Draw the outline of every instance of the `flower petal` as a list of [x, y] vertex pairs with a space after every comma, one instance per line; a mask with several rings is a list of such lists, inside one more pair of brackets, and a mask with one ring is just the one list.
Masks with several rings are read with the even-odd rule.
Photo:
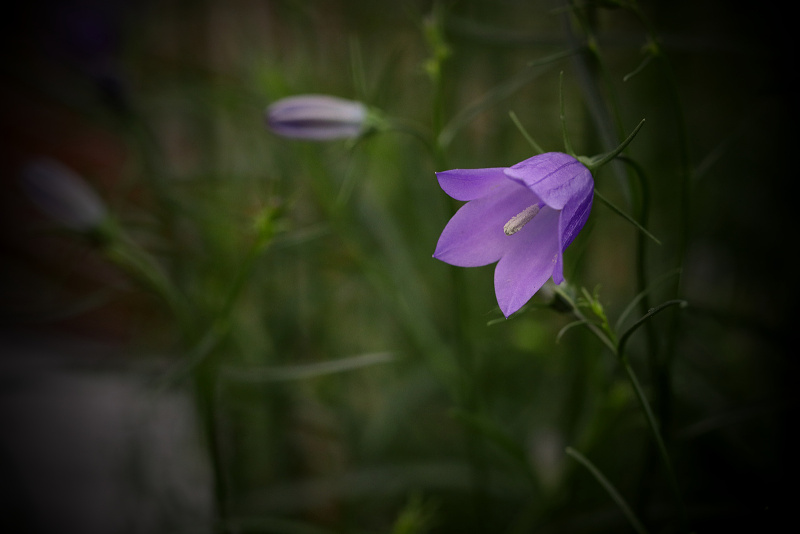
[[[433, 257], [455, 266], [468, 267], [482, 266], [498, 261], [508, 249], [518, 241], [505, 234], [503, 228], [508, 220], [529, 206], [538, 202], [538, 198], [526, 188], [510, 180], [504, 178], [494, 189], [494, 194], [473, 200], [462, 206], [450, 220], [442, 232]], [[553, 235], [556, 235], [557, 228], [553, 228]]]
[[506, 237], [512, 244], [497, 265], [494, 276], [495, 290], [498, 303], [503, 314], [507, 317], [521, 308], [541, 287], [551, 276], [559, 254], [558, 237], [559, 211], [544, 207], [538, 215], [516, 234]]
[[563, 268], [563, 251], [558, 251], [556, 261], [553, 270], [552, 276], [553, 280], [556, 285], [560, 285], [564, 281]]
[[593, 198], [593, 188], [590, 186], [579, 195], [573, 198], [564, 208], [561, 213], [559, 228], [559, 233], [561, 241], [561, 251], [565, 250], [571, 243], [583, 227], [588, 219], [591, 210]]
[[568, 202], [562, 210], [559, 220], [559, 240], [561, 245], [559, 250], [558, 259], [553, 274], [553, 279], [556, 284], [560, 284], [564, 280], [563, 273], [563, 263], [562, 254], [572, 242], [583, 227], [588, 219], [591, 210], [593, 198], [593, 184], [589, 183], [587, 187]]
[[491, 194], [508, 180], [504, 173], [505, 168], [486, 168], [482, 169], [456, 169], [436, 173], [440, 186], [448, 195], [457, 200], [466, 201], [474, 200]]
[[527, 186], [549, 206], [558, 210], [562, 209], [576, 195], [582, 195], [587, 186], [593, 187], [593, 181], [590, 171], [574, 157], [563, 153], [552, 152], [534, 156], [507, 169], [505, 173], [508, 177]]

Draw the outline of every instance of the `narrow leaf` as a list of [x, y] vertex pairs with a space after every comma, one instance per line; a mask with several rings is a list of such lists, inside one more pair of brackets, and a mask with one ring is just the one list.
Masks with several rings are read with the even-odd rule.
[[594, 464], [579, 452], [571, 447], [567, 447], [565, 452], [583, 465], [595, 478], [602, 487], [607, 491], [609, 495], [619, 507], [637, 533], [644, 534], [648, 532], [633, 512], [625, 500], [611, 483]]
[[561, 71], [559, 78], [559, 92], [560, 114], [560, 119], [562, 130], [562, 134], [565, 152], [571, 155], [576, 155], [569, 139], [566, 123], [564, 98], [563, 91], [563, 71]]
[[564, 300], [564, 301], [570, 305], [572, 313], [578, 320], [579, 324], [585, 324], [588, 329], [603, 343], [610, 349], [612, 353], [616, 353], [617, 347], [613, 341], [608, 336], [608, 334], [595, 324], [587, 319], [569, 296], [560, 288], [556, 286], [555, 290]]
[[671, 277], [681, 273], [681, 269], [674, 269], [663, 275], [653, 282], [645, 289], [636, 295], [626, 307], [620, 315], [615, 325], [615, 331], [619, 331], [623, 323], [641, 300], [659, 285]]
[[655, 56], [651, 54], [647, 54], [643, 60], [634, 70], [623, 77], [623, 83], [628, 81], [639, 73], [644, 70], [647, 65], [651, 62], [654, 57]]
[[590, 159], [584, 164], [593, 172], [607, 163], [619, 155], [635, 137], [645, 122], [643, 118], [636, 127], [622, 143], [613, 150], [605, 154], [596, 156]]
[[646, 314], [630, 327], [621, 335], [617, 348], [617, 354], [619, 355], [623, 354], [625, 344], [632, 334], [646, 321], [670, 306], [677, 305], [684, 307], [688, 305], [687, 301], [679, 299], [674, 299], [665, 302], [649, 310], [647, 314]]
[[442, 147], [447, 147], [461, 128], [486, 109], [508, 97], [541, 74], [545, 72], [544, 67], [551, 63], [574, 54], [576, 50], [568, 50], [553, 54], [529, 63], [526, 68], [504, 83], [499, 85], [492, 89], [476, 102], [463, 108], [441, 131], [438, 141]]
[[514, 112], [510, 110], [509, 116], [523, 136], [537, 153], [538, 154], [544, 153], [544, 151], [528, 133], [519, 120]]
[[589, 322], [586, 320], [576, 320], [564, 326], [558, 333], [556, 337], [556, 343], [560, 343], [560, 340], [567, 331], [576, 326], [587, 324]]
[[357, 369], [378, 364], [387, 363], [395, 359], [395, 354], [384, 352], [378, 352], [304, 365], [265, 367], [237, 367], [227, 366], [222, 368], [225, 378], [242, 382], [279, 382], [313, 378]]
[[594, 192], [595, 196], [614, 212], [622, 217], [627, 221], [633, 225], [640, 231], [649, 238], [659, 245], [663, 244], [658, 239], [634, 219], [623, 211], [602, 195], [595, 188]]

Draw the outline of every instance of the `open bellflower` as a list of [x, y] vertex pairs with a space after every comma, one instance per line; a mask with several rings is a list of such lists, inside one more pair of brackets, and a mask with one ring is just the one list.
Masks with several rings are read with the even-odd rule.
[[587, 167], [569, 154], [552, 152], [535, 156], [508, 168], [456, 169], [437, 173], [439, 184], [448, 195], [457, 200], [467, 201], [448, 222], [439, 239], [433, 256], [449, 264], [462, 267], [477, 267], [497, 262], [494, 277], [496, 297], [502, 313], [507, 317], [521, 308], [551, 277], [556, 284], [563, 282], [563, 253], [583, 227], [590, 213], [593, 197], [593, 178]]
[[310, 140], [327, 140], [356, 137], [364, 131], [368, 110], [364, 104], [327, 95], [298, 95], [276, 101], [267, 108], [266, 121], [269, 128], [278, 135], [290, 138]]

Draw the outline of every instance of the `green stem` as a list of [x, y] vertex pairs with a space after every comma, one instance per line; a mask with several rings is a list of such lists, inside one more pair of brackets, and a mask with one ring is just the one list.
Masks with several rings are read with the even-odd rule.
[[[653, 30], [635, 4], [630, 6], [650, 34], [654, 56], [661, 59], [668, 82], [672, 102], [678, 122], [680, 173], [680, 197], [679, 202], [680, 232], [677, 253], [677, 267], [681, 267], [685, 257], [687, 245], [689, 209], [689, 181], [690, 172], [685, 123], [672, 70], [662, 53]], [[675, 300], [647, 312], [643, 318], [621, 336], [615, 352], [629, 377], [651, 428], [660, 455], [667, 471], [671, 486], [679, 503], [683, 520], [687, 525], [685, 509], [660, 428], [638, 381], [624, 353], [625, 344], [632, 333], [650, 317], [668, 307], [681, 301]], [[667, 355], [663, 365], [654, 366], [654, 378], [662, 423], [666, 426], [666, 418], [670, 401], [670, 363], [674, 354], [680, 318], [680, 314], [674, 313], [669, 327]], [[578, 74], [583, 76], [586, 83], [582, 85], [587, 92], [587, 100], [606, 143], [611, 138], [610, 117], [603, 104], [603, 100], [591, 76], [590, 64], [579, 64]], [[584, 13], [570, 0], [569, 6], [576, 15], [587, 36], [587, 52], [591, 61], [602, 68], [602, 61], [596, 47], [591, 21], [584, 18]], [[640, 293], [644, 282], [644, 250], [640, 245], [637, 261]], [[613, 151], [590, 162], [586, 162], [591, 170], [609, 161], [618, 154]], [[676, 299], [680, 294], [680, 278], [676, 282], [674, 295]], [[569, 23], [567, 26], [568, 35], [573, 38]], [[609, 90], [614, 87], [606, 79]], [[658, 358], [653, 351], [651, 359]], [[621, 124], [617, 113], [617, 125]], [[650, 342], [651, 350], [654, 343]], [[612, 105], [614, 105], [612, 90]]]
[[601, 194], [595, 188], [594, 193], [595, 197], [617, 214], [637, 228], [641, 234], [642, 234], [653, 240], [656, 244], [661, 245], [661, 242], [654, 236], [639, 222], [624, 212]]
[[669, 483], [677, 503], [682, 521], [688, 532], [688, 516], [674, 469], [665, 444], [660, 427], [637, 377], [629, 361], [625, 352], [626, 343], [635, 331], [652, 317], [667, 308], [676, 305], [684, 307], [687, 302], [675, 299], [664, 303], [652, 309], [623, 333], [617, 345], [616, 354], [630, 381], [641, 407], [645, 414], [648, 425], [651, 431], [668, 478]]
[[[592, 3], [587, 4], [585, 9], [571, 0], [563, 0], [566, 8], [563, 16], [564, 28], [568, 44], [573, 48], [580, 49], [581, 53], [575, 56], [574, 69], [583, 98], [594, 123], [602, 151], [612, 151], [619, 143], [623, 130], [618, 111], [614, 107], [614, 88], [610, 83], [606, 89], [612, 103], [608, 106], [599, 79], [603, 77], [602, 71], [607, 70], [603, 65], [602, 58], [599, 52], [593, 28], [597, 20], [587, 16]], [[623, 167], [614, 163], [612, 170], [621, 186], [625, 185], [626, 179]], [[584, 33], [582, 40], [576, 35], [573, 19]]]
[[[429, 45], [433, 52], [431, 78], [433, 89], [432, 116], [432, 134], [435, 141], [434, 150], [434, 163], [439, 171], [448, 169], [445, 151], [459, 125], [465, 123], [467, 119], [451, 121], [449, 127], [444, 124], [446, 96], [443, 83], [442, 68], [450, 51], [444, 37], [443, 28], [445, 15], [445, 6], [437, 1], [434, 5], [428, 35]], [[458, 267], [450, 267], [451, 285], [453, 293], [452, 306], [457, 365], [459, 370], [458, 390], [459, 401], [467, 413], [477, 413], [480, 403], [475, 380], [478, 375], [476, 371], [476, 359], [468, 325], [470, 313], [464, 294], [466, 295], [463, 270]], [[485, 494], [488, 483], [487, 461], [481, 444], [472, 432], [465, 431], [464, 436], [466, 452], [471, 468], [474, 500], [474, 518], [479, 531], [485, 530], [484, 519], [487, 515], [488, 501]], [[446, 207], [448, 218], [457, 208], [457, 202], [448, 196]]]
[[523, 87], [545, 72], [556, 62], [576, 54], [576, 50], [571, 49], [558, 52], [527, 63], [525, 68], [506, 81], [494, 87], [473, 103], [466, 106], [437, 131], [437, 142], [444, 147], [449, 146], [458, 132], [480, 113], [514, 94]]
[[218, 419], [216, 408], [217, 404], [215, 397], [218, 373], [218, 359], [206, 358], [195, 367], [192, 374], [196, 406], [201, 420], [213, 474], [213, 489], [217, 510], [213, 532], [225, 533], [229, 531], [226, 521], [230, 510], [230, 506], [223, 467]]
[[614, 149], [607, 153], [595, 157], [585, 161], [586, 166], [593, 172], [612, 160], [618, 156], [636, 136], [646, 120], [642, 119], [628, 137]]
[[571, 306], [573, 314], [591, 330], [599, 340], [603, 342], [619, 360], [630, 381], [640, 405], [644, 413], [666, 471], [670, 486], [674, 494], [683, 524], [688, 527], [688, 517], [677, 480], [659, 425], [638, 379], [625, 354], [625, 346], [633, 333], [655, 315], [672, 306], [678, 305], [682, 307], [686, 305], [686, 301], [676, 300], [668, 301], [652, 309], [630, 327], [620, 336], [618, 341], [614, 340], [611, 335], [586, 318], [567, 294], [559, 288], [555, 291]]
[[667, 474], [668, 480], [677, 502], [682, 521], [684, 525], [688, 525], [688, 516], [680, 490], [672, 463], [657, 422], [644, 392], [633, 369], [628, 361], [626, 356], [620, 355], [619, 360], [630, 381], [640, 405], [644, 412], [647, 420], [648, 425], [652, 433]]
[[625, 346], [628, 340], [635, 331], [652, 317], [667, 308], [676, 305], [683, 307], [687, 305], [686, 301], [678, 299], [672, 299], [674, 300], [667, 301], [654, 308], [650, 309], [647, 313], [624, 332], [620, 337], [617, 345], [616, 354], [621, 357], [624, 352]]
[[509, 116], [523, 136], [530, 145], [536, 152], [538, 154], [542, 154], [546, 152], [533, 138], [527, 131], [521, 123], [516, 115], [513, 111], [509, 111]]
[[563, 70], [559, 76], [559, 93], [560, 115], [560, 120], [562, 132], [563, 145], [566, 153], [575, 156], [575, 151], [569, 139], [567, 126], [566, 125], [566, 120], [565, 105], [563, 91]]
[[[646, 315], [650, 309], [649, 286], [649, 278], [646, 264], [647, 258], [647, 241], [642, 233], [638, 233], [636, 237], [636, 278], [638, 299], [631, 303], [631, 309], [638, 304], [641, 315]], [[650, 200], [649, 185], [645, 171], [638, 163], [626, 156], [622, 155], [618, 158], [633, 170], [632, 177], [636, 178], [635, 189], [638, 194], [638, 212], [637, 217], [641, 225], [646, 228], [649, 223], [649, 214]], [[642, 466], [639, 479], [639, 489], [635, 505], [637, 509], [642, 509], [649, 500], [652, 477], [658, 461], [658, 453], [654, 441], [648, 441], [643, 454]], [[663, 379], [659, 361], [657, 335], [652, 321], [647, 321], [644, 326], [646, 353], [650, 379], [659, 384]], [[663, 416], [666, 411], [665, 404], [668, 400], [662, 395], [663, 389], [656, 384], [655, 409], [656, 413]], [[622, 325], [623, 313], [618, 324], [618, 330]], [[661, 416], [660, 420], [665, 421]]]
[[125, 271], [128, 275], [156, 297], [164, 302], [183, 332], [190, 325], [188, 304], [184, 296], [172, 282], [170, 278], [156, 259], [119, 231], [115, 231], [114, 235], [104, 250], [106, 257]]
[[583, 465], [596, 479], [620, 508], [636, 532], [640, 534], [647, 534], [647, 530], [638, 519], [622, 496], [611, 483], [594, 464], [583, 455], [571, 447], [567, 447], [565, 452]]
[[616, 341], [611, 337], [613, 334], [605, 331], [587, 318], [580, 310], [577, 305], [567, 293], [561, 288], [556, 286], [555, 291], [570, 307], [573, 314], [578, 320], [581, 323], [586, 325], [589, 330], [615, 354], [617, 353], [617, 346]]
[[[676, 131], [678, 138], [679, 183], [678, 206], [679, 231], [676, 253], [676, 267], [681, 273], [688, 247], [689, 227], [689, 219], [691, 211], [691, 193], [692, 171], [685, 117], [673, 69], [661, 45], [659, 37], [654, 27], [634, 0], [625, 6], [636, 16], [646, 31], [650, 40], [648, 49], [653, 57], [658, 60], [665, 79], [673, 114], [677, 122]], [[660, 366], [663, 374], [660, 381], [659, 396], [665, 399], [661, 415], [663, 420], [668, 420], [671, 392], [671, 369], [674, 358], [680, 325], [680, 314], [674, 314], [668, 327], [667, 344], [664, 360]], [[680, 273], [675, 282], [673, 294], [677, 299], [681, 295], [682, 276]]]

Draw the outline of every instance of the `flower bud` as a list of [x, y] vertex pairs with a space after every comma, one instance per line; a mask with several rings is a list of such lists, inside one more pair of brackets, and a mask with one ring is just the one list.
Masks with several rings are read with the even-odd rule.
[[75, 172], [58, 161], [45, 157], [39, 157], [29, 162], [22, 168], [19, 178], [23, 190], [35, 205], [45, 214], [69, 229], [82, 232], [87, 232], [96, 228], [104, 221], [107, 215], [105, 205], [95, 191]]
[[326, 140], [358, 137], [364, 130], [368, 113], [366, 106], [362, 103], [325, 95], [301, 95], [286, 98], [276, 101], [267, 108], [266, 119], [268, 127], [277, 134], [285, 137], [310, 140]]

